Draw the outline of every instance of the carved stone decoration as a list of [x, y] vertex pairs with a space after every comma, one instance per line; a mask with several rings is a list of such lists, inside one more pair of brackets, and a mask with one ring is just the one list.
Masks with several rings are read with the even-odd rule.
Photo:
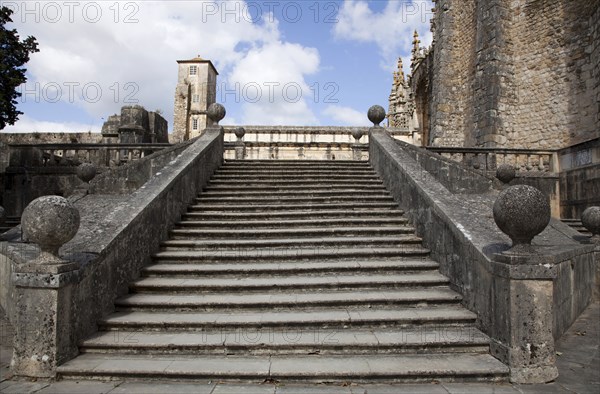
[[525, 252], [531, 247], [531, 242], [533, 238], [544, 230], [550, 221], [551, 213], [549, 199], [539, 190], [531, 186], [525, 185], [516, 185], [506, 189], [500, 194], [493, 207], [493, 214], [495, 222], [500, 229], [502, 231], [510, 237], [513, 243], [511, 251], [516, 252], [522, 251]]
[[224, 106], [218, 103], [213, 103], [208, 107], [207, 114], [210, 119], [215, 122], [216, 125], [218, 125], [218, 122], [222, 120], [225, 116], [226, 115], [226, 111]]
[[84, 163], [80, 165], [79, 165], [77, 169], [77, 175], [79, 179], [86, 183], [88, 183], [95, 177], [97, 172], [96, 167], [92, 164], [88, 163]]
[[234, 133], [238, 139], [240, 142], [245, 135], [245, 133], [246, 133], [244, 128], [243, 127], [239, 127], [234, 130]]
[[386, 117], [386, 113], [384, 108], [378, 105], [374, 105], [369, 108], [368, 113], [368, 119], [373, 123], [375, 127], [381, 127], [380, 124], [385, 118]]
[[503, 164], [499, 166], [498, 167], [496, 171], [496, 178], [500, 180], [502, 183], [507, 184], [511, 182], [516, 176], [516, 170], [514, 166], [507, 164]]
[[583, 225], [586, 229], [592, 233], [592, 239], [600, 243], [600, 207], [596, 206], [589, 207], [582, 213], [581, 220]]
[[362, 137], [363, 135], [363, 133], [362, 131], [358, 129], [353, 129], [351, 133], [352, 136], [355, 140], [357, 144]]
[[21, 219], [22, 227], [25, 237], [30, 241], [37, 243], [40, 247], [43, 253], [42, 259], [46, 259], [50, 262], [58, 260], [58, 251], [61, 246], [72, 239], [78, 231], [80, 223], [80, 215], [78, 210], [65, 198], [58, 196], [42, 196], [31, 202], [25, 209]]

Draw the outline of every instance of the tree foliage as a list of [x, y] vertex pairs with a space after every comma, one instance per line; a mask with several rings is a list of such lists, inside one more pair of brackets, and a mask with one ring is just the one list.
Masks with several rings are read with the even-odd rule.
[[21, 41], [16, 29], [8, 30], [5, 27], [6, 23], [12, 22], [11, 15], [13, 11], [6, 7], [0, 7], [0, 130], [4, 129], [7, 124], [12, 125], [16, 122], [19, 116], [23, 112], [16, 110], [17, 98], [21, 96], [21, 93], [17, 91], [17, 87], [26, 81], [26, 69], [22, 66], [29, 61], [30, 54], [39, 51], [35, 37], [29, 36], [25, 40]]

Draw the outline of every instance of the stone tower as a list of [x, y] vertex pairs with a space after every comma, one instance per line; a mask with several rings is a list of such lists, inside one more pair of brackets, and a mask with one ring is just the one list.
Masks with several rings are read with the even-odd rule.
[[211, 121], [207, 118], [206, 113], [209, 105], [215, 102], [216, 96], [216, 83], [218, 72], [210, 60], [206, 60], [198, 56], [198, 57], [188, 60], [178, 60], [178, 83], [175, 91], [174, 110], [173, 142], [177, 142], [187, 140], [198, 136], [208, 126]]

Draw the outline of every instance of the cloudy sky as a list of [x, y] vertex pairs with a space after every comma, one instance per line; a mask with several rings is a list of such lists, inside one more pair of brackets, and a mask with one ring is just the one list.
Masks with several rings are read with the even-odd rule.
[[22, 132], [99, 131], [105, 118], [128, 104], [140, 104], [151, 110], [161, 110], [171, 128], [177, 68], [176, 60], [189, 59], [198, 55], [213, 62], [219, 72], [217, 98], [228, 110], [223, 124], [270, 125], [367, 125], [366, 112], [371, 104], [386, 106], [397, 57], [402, 56], [408, 73], [413, 30], [419, 30], [423, 47], [431, 42], [429, 27], [433, 3], [419, 0], [337, 1], [119, 1], [1, 1], [14, 10], [12, 27], [17, 28], [22, 38], [32, 34], [38, 39], [40, 52], [33, 55], [28, 65], [28, 82], [21, 87], [24, 96], [19, 99], [19, 109], [25, 113], [15, 125], [4, 131]]

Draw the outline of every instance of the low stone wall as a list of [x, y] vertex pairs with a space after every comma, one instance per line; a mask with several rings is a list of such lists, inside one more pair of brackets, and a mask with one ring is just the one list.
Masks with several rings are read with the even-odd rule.
[[[370, 161], [396, 200], [416, 227], [418, 235], [423, 237], [425, 246], [431, 250], [431, 257], [441, 264], [441, 272], [449, 277], [453, 288], [463, 295], [465, 306], [478, 314], [478, 326], [491, 337], [491, 352], [515, 371], [514, 380], [523, 381], [534, 375], [545, 381], [553, 379], [554, 368], [553, 337], [559, 338], [580, 313], [590, 303], [595, 286], [593, 273], [599, 263], [594, 255], [594, 246], [582, 244], [585, 238], [558, 220], [552, 219], [549, 226], [532, 241], [539, 252], [535, 261], [529, 259], [525, 263], [497, 257], [510, 248], [510, 239], [496, 227], [491, 209], [499, 191], [489, 190], [484, 193], [457, 192], [445, 187], [427, 168], [435, 168], [439, 162], [427, 163], [429, 156], [419, 154], [419, 162], [415, 157], [414, 148], [406, 149], [381, 129], [372, 128], [370, 132]], [[448, 177], [461, 173], [459, 169], [449, 169], [445, 173]], [[485, 186], [473, 186], [473, 190], [486, 190]], [[531, 372], [537, 364], [543, 372]], [[446, 183], [453, 184], [455, 179], [449, 178]], [[460, 166], [449, 162], [443, 165]]]
[[143, 185], [166, 165], [173, 160], [190, 146], [196, 140], [190, 140], [159, 151], [138, 160], [133, 161], [100, 174], [90, 182], [90, 192], [97, 194], [125, 194], [133, 192]]
[[560, 150], [558, 154], [561, 168], [560, 181], [561, 207], [561, 217], [571, 219], [580, 219], [582, 213], [587, 207], [600, 205], [600, 138], [598, 138]]
[[494, 181], [475, 171], [464, 166], [456, 165], [455, 161], [444, 157], [438, 154], [426, 151], [415, 146], [401, 141], [396, 142], [424, 169], [449, 190], [455, 193], [480, 193], [485, 192], [491, 189]]
[[[142, 267], [149, 263], [151, 254], [159, 250], [159, 241], [166, 239], [169, 230], [205, 185], [223, 160], [223, 133], [221, 128], [211, 128], [137, 190], [129, 195], [109, 195], [91, 194], [72, 201], [80, 211], [81, 225], [76, 237], [60, 249], [61, 257], [76, 266], [75, 270], [50, 272], [44, 267], [33, 267], [28, 263], [40, 253], [36, 245], [19, 243], [19, 233], [12, 229], [12, 240], [0, 243], [0, 253], [7, 257], [4, 261], [12, 262], [12, 301], [16, 306], [11, 319], [17, 329], [13, 371], [17, 374], [28, 376], [51, 377], [56, 366], [77, 355], [77, 344], [97, 330], [96, 321], [114, 311], [114, 300], [128, 291], [129, 284], [138, 277]], [[28, 306], [49, 302], [46, 294], [57, 299], [55, 328], [48, 328], [48, 335], [28, 314]], [[35, 347], [42, 347], [53, 329], [54, 340], [61, 343], [46, 345], [56, 354], [40, 361]], [[32, 344], [30, 337], [41, 336]], [[2, 278], [4, 287], [7, 278]]]

